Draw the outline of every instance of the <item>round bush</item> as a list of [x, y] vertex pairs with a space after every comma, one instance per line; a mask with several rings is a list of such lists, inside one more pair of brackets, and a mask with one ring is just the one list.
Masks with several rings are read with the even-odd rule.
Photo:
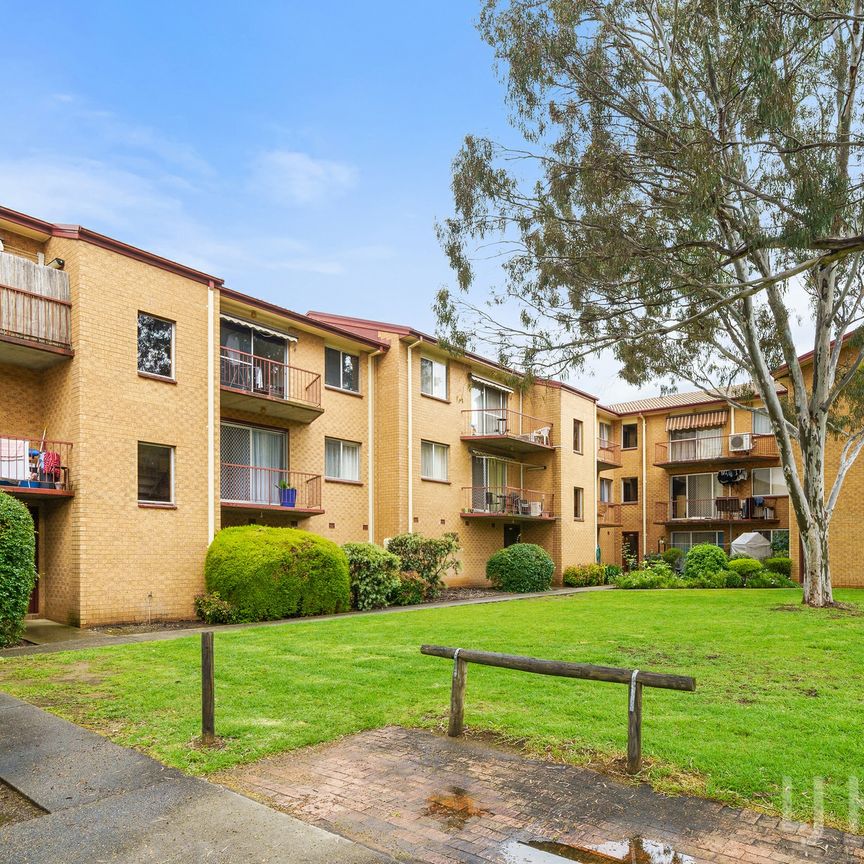
[[35, 534], [33, 522], [26, 505], [4, 493], [0, 493], [0, 647], [13, 645], [20, 639], [31, 593], [36, 579], [35, 563]]
[[772, 557], [764, 560], [763, 565], [765, 569], [771, 572], [780, 574], [788, 578], [791, 574], [792, 563], [791, 558], [785, 557]]
[[493, 554], [486, 564], [486, 575], [494, 587], [504, 591], [522, 593], [548, 590], [551, 584], [554, 568], [553, 560], [543, 548], [534, 544], [516, 543]]
[[206, 587], [209, 592], [215, 592], [235, 610], [236, 620], [249, 621], [270, 620], [303, 615], [329, 614], [350, 609], [350, 588], [348, 560], [341, 548], [331, 541], [302, 530], [250, 525], [225, 528], [217, 534], [208, 551], [205, 568]]
[[763, 570], [763, 566], [761, 562], [752, 558], [743, 557], [730, 560], [727, 565], [729, 570], [740, 575], [745, 586], [754, 574], [758, 574]]
[[683, 550], [677, 547], [670, 547], [662, 553], [662, 559], [674, 569], [679, 569], [681, 560], [684, 558], [684, 554]]
[[391, 603], [391, 597], [400, 585], [399, 573], [402, 562], [398, 556], [373, 543], [347, 543], [342, 547], [348, 559], [353, 607], [359, 610], [365, 610], [384, 607]]
[[710, 544], [701, 544], [692, 547], [685, 558], [684, 577], [688, 579], [697, 579], [727, 570], [728, 560], [726, 554], [720, 547]]

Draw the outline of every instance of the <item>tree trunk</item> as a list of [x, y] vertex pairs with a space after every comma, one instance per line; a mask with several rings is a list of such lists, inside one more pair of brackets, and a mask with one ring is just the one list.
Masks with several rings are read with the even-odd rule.
[[830, 573], [828, 527], [824, 506], [820, 500], [813, 507], [813, 516], [806, 530], [801, 536], [803, 550], [802, 571], [802, 582], [804, 591], [803, 602], [812, 607], [821, 608], [833, 604], [833, 597]]

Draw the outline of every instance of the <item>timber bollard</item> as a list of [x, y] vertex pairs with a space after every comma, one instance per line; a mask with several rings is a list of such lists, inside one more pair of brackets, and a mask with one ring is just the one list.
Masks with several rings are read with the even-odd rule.
[[203, 631], [201, 635], [202, 718], [202, 743], [206, 746], [212, 745], [215, 740], [215, 691], [214, 668], [214, 631]]

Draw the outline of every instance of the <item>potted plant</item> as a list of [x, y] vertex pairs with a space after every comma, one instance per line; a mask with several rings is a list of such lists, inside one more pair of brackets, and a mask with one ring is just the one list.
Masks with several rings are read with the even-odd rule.
[[280, 495], [280, 505], [284, 507], [295, 507], [296, 505], [297, 490], [286, 480], [280, 480], [277, 485]]

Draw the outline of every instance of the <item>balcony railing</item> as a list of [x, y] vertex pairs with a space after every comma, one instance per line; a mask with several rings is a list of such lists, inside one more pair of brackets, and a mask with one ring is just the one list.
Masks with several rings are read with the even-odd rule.
[[493, 437], [518, 439], [523, 442], [545, 447], [551, 447], [553, 426], [551, 422], [528, 415], [502, 408], [491, 408], [487, 409], [466, 409], [462, 411], [463, 419], [463, 437]]
[[617, 503], [604, 502], [600, 501], [597, 506], [598, 525], [602, 526], [607, 525], [616, 526], [621, 524], [621, 504]]
[[221, 462], [221, 500], [223, 504], [281, 506], [281, 496], [280, 483], [283, 481], [296, 490], [296, 497], [293, 507], [297, 510], [321, 510], [321, 475], [301, 472]]
[[321, 379], [318, 373], [303, 369], [238, 350], [221, 346], [220, 381], [223, 387], [256, 395], [288, 401], [300, 402], [313, 407], [321, 407]]
[[476, 515], [497, 516], [507, 516], [550, 519], [554, 517], [553, 504], [554, 496], [550, 493], [518, 487], [497, 485], [495, 486], [481, 486], [463, 487], [464, 512]]
[[71, 331], [70, 326], [71, 304], [68, 300], [40, 295], [30, 291], [0, 284], [0, 335], [35, 342], [55, 348], [71, 349]]
[[778, 520], [778, 505], [782, 499], [777, 496], [752, 496], [739, 498], [735, 497], [720, 497], [705, 499], [689, 499], [681, 498], [671, 501], [656, 502], [655, 522], [690, 521], [736, 522], [740, 521], [753, 522], [760, 521], [769, 522]]
[[0, 490], [7, 492], [19, 492], [23, 494], [50, 494], [58, 492], [68, 493], [72, 491], [69, 467], [69, 459], [72, 447], [70, 442], [49, 440], [38, 437], [16, 437], [0, 435]]
[[776, 459], [780, 457], [775, 438], [770, 435], [755, 435], [751, 433], [740, 433], [734, 435], [660, 442], [655, 445], [655, 465], [674, 464], [693, 462], [707, 462], [719, 460]]
[[598, 439], [597, 444], [597, 462], [603, 464], [616, 467], [621, 467], [620, 445], [602, 439]]

